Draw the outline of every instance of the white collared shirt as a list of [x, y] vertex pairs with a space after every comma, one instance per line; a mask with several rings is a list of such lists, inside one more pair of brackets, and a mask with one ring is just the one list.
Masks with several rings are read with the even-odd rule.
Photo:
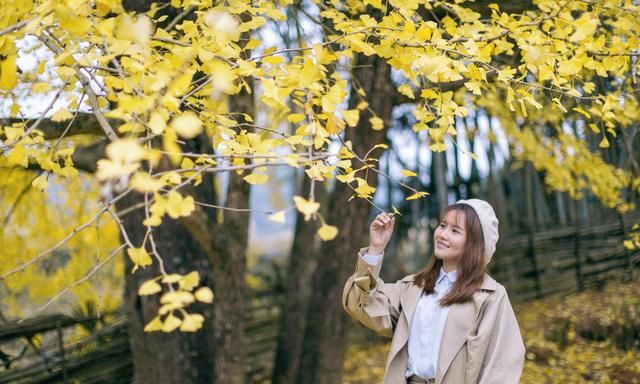
[[[410, 326], [408, 341], [408, 367], [406, 377], [416, 375], [426, 379], [435, 378], [438, 361], [440, 347], [449, 309], [440, 305], [439, 300], [447, 294], [456, 280], [456, 271], [447, 273], [441, 268], [439, 276], [434, 287], [435, 292], [426, 296], [423, 292], [418, 302]], [[381, 260], [382, 256], [364, 254], [363, 259], [370, 264], [375, 265]]]

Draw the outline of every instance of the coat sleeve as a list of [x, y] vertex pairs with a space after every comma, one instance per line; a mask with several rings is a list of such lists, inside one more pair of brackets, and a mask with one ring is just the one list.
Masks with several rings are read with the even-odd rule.
[[504, 287], [499, 285], [498, 289], [491, 294], [487, 299], [479, 317], [479, 323], [476, 334], [468, 337], [467, 341], [468, 355], [467, 374], [473, 377], [467, 376], [467, 383], [490, 384], [518, 384], [523, 367], [525, 355], [525, 348], [516, 318]]
[[379, 276], [382, 260], [375, 265], [368, 264], [363, 258], [366, 248], [362, 248], [358, 253], [356, 269], [353, 275], [349, 277], [345, 284], [342, 297], [343, 307], [350, 316], [367, 327], [384, 336], [392, 337], [394, 328], [400, 314], [400, 295], [405, 284], [401, 282], [390, 284], [385, 283]]

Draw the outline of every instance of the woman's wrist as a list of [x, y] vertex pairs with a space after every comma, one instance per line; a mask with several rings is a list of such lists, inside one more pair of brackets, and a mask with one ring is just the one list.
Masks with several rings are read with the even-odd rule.
[[384, 251], [385, 247], [383, 245], [382, 247], [373, 245], [369, 245], [368, 249], [367, 250], [367, 254], [370, 255], [374, 256], [378, 255], [382, 255]]

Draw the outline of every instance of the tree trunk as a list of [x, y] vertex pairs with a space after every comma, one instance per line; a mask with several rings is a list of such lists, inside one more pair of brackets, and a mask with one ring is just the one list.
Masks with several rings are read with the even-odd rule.
[[[158, 262], [154, 260], [154, 265], [130, 274], [133, 264], [125, 255], [125, 291], [124, 304], [129, 316], [129, 332], [134, 368], [133, 383], [214, 383], [213, 365], [214, 343], [212, 322], [214, 315], [213, 305], [192, 305], [188, 311], [201, 313], [205, 318], [204, 327], [197, 333], [184, 333], [176, 331], [171, 333], [155, 332], [147, 333], [143, 331], [145, 325], [158, 314], [159, 296], [142, 297], [138, 295], [138, 289], [142, 283], [159, 275]], [[211, 263], [206, 253], [193, 239], [190, 232], [179, 221], [171, 220], [167, 217], [160, 226], [154, 229], [153, 236], [167, 272], [184, 274], [196, 270], [200, 273], [202, 285], [211, 285], [213, 275]], [[146, 230], [142, 223], [144, 219], [144, 210], [138, 209], [124, 217], [123, 224], [126, 231], [135, 246], [141, 246]], [[117, 203], [117, 209], [121, 210], [143, 201], [143, 196], [139, 194], [131, 194]], [[202, 187], [195, 199], [202, 201], [197, 196], [209, 195]]]
[[[300, 368], [306, 320], [306, 316], [311, 290], [311, 278], [316, 266], [315, 253], [313, 252], [316, 229], [311, 223], [305, 222], [302, 214], [297, 215], [292, 249], [290, 253], [287, 273], [286, 296], [282, 311], [275, 362], [272, 377], [272, 384], [286, 384], [295, 382], [296, 375]], [[310, 179], [304, 173], [303, 189], [296, 194], [303, 195], [308, 191], [310, 186]], [[324, 189], [322, 185], [316, 185], [316, 198], [321, 201], [322, 199], [319, 195], [323, 194]]]
[[[318, 256], [318, 265], [314, 274], [312, 293], [308, 311], [301, 365], [295, 382], [299, 384], [310, 383], [328, 384], [341, 382], [342, 367], [346, 345], [347, 316], [342, 309], [341, 298], [343, 284], [352, 272], [357, 249], [365, 244], [370, 207], [369, 203], [359, 198], [347, 203], [353, 192], [347, 185], [337, 182], [329, 203], [327, 222], [341, 228], [338, 237], [333, 241], [322, 243]], [[392, 104], [387, 96], [393, 93], [393, 87], [390, 81], [390, 69], [384, 60], [358, 55], [356, 59], [358, 65], [354, 67], [354, 76], [371, 98], [370, 106], [385, 122], [388, 127], [391, 116]], [[361, 157], [374, 145], [385, 141], [385, 131], [371, 131], [366, 118], [361, 118], [357, 128], [347, 128], [345, 138], [352, 141], [354, 151]], [[351, 109], [360, 101], [353, 90], [349, 102]], [[376, 173], [369, 172], [369, 185], [377, 185]]]

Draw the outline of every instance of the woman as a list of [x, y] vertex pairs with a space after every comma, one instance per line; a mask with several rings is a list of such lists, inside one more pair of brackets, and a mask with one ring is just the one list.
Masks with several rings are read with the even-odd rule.
[[372, 330], [392, 338], [386, 365], [384, 384], [422, 383], [451, 384], [518, 383], [523, 365], [525, 351], [518, 325], [504, 287], [484, 272], [494, 252], [498, 238], [498, 222], [493, 209], [486, 201], [471, 198], [449, 206], [441, 213], [441, 221], [434, 233], [434, 255], [423, 270], [392, 284], [386, 283], [379, 278], [384, 249], [390, 239], [395, 221], [391, 214], [383, 213], [377, 216], [370, 227], [370, 246], [360, 250], [355, 273], [347, 280], [343, 293], [343, 306], [350, 315]]

